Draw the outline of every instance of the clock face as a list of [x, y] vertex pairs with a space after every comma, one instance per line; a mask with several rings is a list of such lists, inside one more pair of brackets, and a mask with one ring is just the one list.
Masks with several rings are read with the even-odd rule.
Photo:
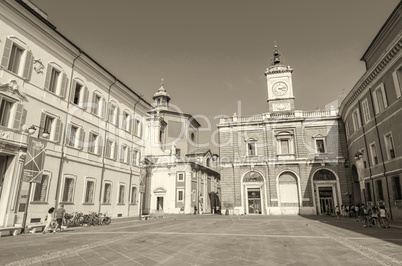
[[281, 82], [276, 82], [272, 87], [273, 93], [278, 96], [284, 95], [287, 92], [288, 88], [286, 84], [287, 83]]

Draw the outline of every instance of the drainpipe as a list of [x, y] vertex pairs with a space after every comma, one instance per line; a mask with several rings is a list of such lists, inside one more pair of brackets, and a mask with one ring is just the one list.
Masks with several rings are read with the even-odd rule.
[[106, 105], [105, 118], [105, 126], [103, 144], [104, 144], [102, 148], [102, 162], [101, 177], [101, 181], [100, 183], [101, 187], [99, 196], [99, 200], [98, 213], [100, 213], [101, 212], [102, 196], [103, 183], [104, 179], [105, 167], [105, 154], [107, 137], [108, 129], [108, 108], [110, 99], [111, 91], [112, 86], [116, 84], [117, 80], [113, 75], [114, 81], [109, 87], [108, 92], [108, 96]]
[[[389, 190], [388, 183], [388, 179], [386, 175], [386, 167], [385, 165], [383, 151], [380, 138], [377, 120], [376, 117], [374, 114], [374, 118], [374, 119], [376, 131], [378, 138], [379, 147], [380, 151], [383, 168], [383, 174], [385, 178], [387, 190], [388, 203], [389, 207], [389, 210], [391, 221], [393, 217], [392, 216], [391, 203]], [[373, 103], [372, 93], [371, 92], [371, 87], [369, 90], [371, 101]], [[374, 113], [375, 114], [375, 110], [373, 108], [373, 115]]]
[[[55, 200], [55, 206], [56, 210], [59, 202], [60, 194], [60, 188], [62, 177], [63, 170], [64, 166], [65, 150], [65, 142], [66, 138], [65, 134], [61, 134], [60, 136], [61, 140], [61, 154], [59, 167], [58, 178], [56, 187]], [[73, 60], [71, 73], [70, 78], [70, 87], [69, 92], [67, 98], [67, 109], [68, 111], [71, 104], [70, 102], [70, 98], [72, 91], [72, 85], [73, 83], [71, 82], [73, 78], [75, 63], [78, 58], [82, 55], [83, 51], [79, 48], [79, 53], [77, 57]], [[66, 128], [68, 125], [68, 115], [66, 115], [64, 123], [65, 127], [65, 132], [67, 132]]]

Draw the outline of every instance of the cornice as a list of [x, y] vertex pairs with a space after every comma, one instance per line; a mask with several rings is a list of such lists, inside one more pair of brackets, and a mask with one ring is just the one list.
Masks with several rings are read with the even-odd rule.
[[402, 37], [400, 33], [398, 36], [399, 40], [389, 50], [382, 58], [382, 59], [365, 73], [356, 84], [342, 102], [340, 106], [340, 115], [351, 106], [360, 95], [379, 75], [389, 64], [394, 57], [401, 51], [402, 47]]

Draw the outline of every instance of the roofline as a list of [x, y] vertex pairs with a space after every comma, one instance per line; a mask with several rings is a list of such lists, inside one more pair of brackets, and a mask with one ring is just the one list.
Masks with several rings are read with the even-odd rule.
[[44, 18], [28, 5], [22, 0], [14, 0], [18, 3], [31, 13], [52, 30], [75, 48], [81, 53], [87, 57], [99, 67], [112, 77], [114, 79], [124, 86], [132, 92], [139, 98], [144, 102], [150, 106], [148, 107], [152, 107], [152, 105], [142, 97], [120, 80], [113, 74], [99, 63], [90, 56], [79, 47], [61, 33], [57, 30], [56, 26], [55, 26], [46, 19]]
[[364, 58], [377, 40], [382, 33], [384, 29], [393, 16], [402, 4], [402, 0], [400, 0], [400, 1], [396, 7], [394, 9], [385, 22], [377, 33], [376, 35], [364, 53], [360, 60], [360, 61], [364, 61]]

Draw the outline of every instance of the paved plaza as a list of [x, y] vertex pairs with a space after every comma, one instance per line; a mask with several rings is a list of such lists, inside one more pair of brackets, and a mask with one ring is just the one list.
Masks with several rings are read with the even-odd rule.
[[402, 265], [402, 224], [391, 224], [391, 229], [364, 228], [354, 219], [317, 216], [306, 217], [296, 216], [236, 216], [214, 215], [168, 215], [164, 218], [142, 221], [132, 218], [114, 219], [110, 226], [71, 228], [56, 234], [28, 234], [0, 238], [0, 265], [7, 265], [210, 265], [366, 265]]

